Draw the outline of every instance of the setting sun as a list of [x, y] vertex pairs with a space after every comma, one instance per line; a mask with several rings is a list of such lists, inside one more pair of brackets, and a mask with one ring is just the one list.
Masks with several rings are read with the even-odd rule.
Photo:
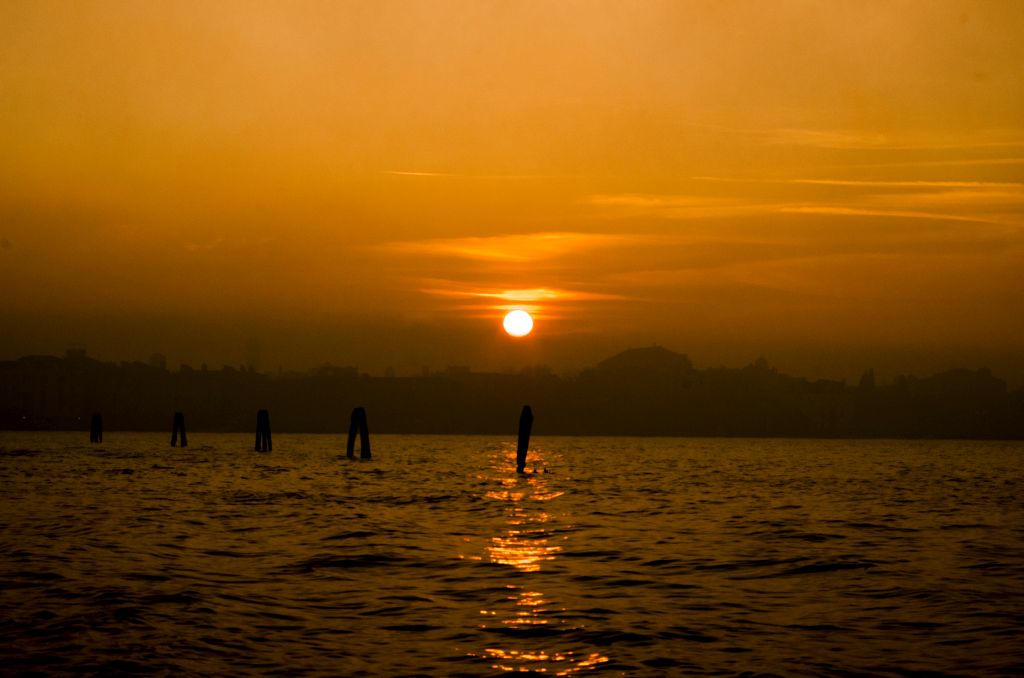
[[523, 310], [513, 310], [506, 314], [503, 321], [504, 330], [511, 336], [516, 337], [522, 337], [528, 335], [532, 331], [534, 323], [532, 316], [527, 312]]

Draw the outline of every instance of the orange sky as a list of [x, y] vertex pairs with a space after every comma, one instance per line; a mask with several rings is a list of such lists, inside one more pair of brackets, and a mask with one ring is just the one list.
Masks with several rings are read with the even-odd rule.
[[[263, 369], [332, 363], [408, 372], [454, 364], [510, 369], [533, 362], [575, 368], [627, 346], [657, 343], [690, 354], [697, 365], [744, 365], [763, 353], [781, 369], [809, 376], [842, 377], [877, 363], [908, 369], [987, 365], [1024, 376], [1024, 2], [884, 2], [383, 2], [210, 3], [8, 2], [0, 4], [0, 309], [6, 319], [0, 359], [82, 345], [102, 359], [140, 359], [162, 351], [171, 362], [241, 363], [257, 350]], [[501, 309], [512, 305], [536, 310], [536, 336], [518, 344], [499, 334]]]

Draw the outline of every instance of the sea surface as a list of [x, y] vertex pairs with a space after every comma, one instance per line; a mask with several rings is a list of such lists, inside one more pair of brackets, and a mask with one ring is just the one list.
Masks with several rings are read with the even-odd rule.
[[1024, 674], [1024, 442], [577, 438], [534, 438], [526, 476], [515, 473], [515, 440], [497, 437], [374, 436], [372, 461], [346, 460], [342, 435], [275, 435], [272, 453], [253, 452], [254, 435], [191, 433], [189, 448], [170, 448], [168, 435], [108, 432], [103, 444], [89, 445], [87, 433], [0, 433], [0, 675], [406, 676], [481, 676], [520, 672], [553, 675], [1007, 676]]

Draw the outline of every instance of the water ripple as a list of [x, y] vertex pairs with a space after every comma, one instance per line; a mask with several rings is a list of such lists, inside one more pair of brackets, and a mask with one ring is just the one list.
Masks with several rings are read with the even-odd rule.
[[350, 462], [340, 452], [343, 441], [335, 436], [276, 436], [273, 454], [250, 453], [248, 436], [197, 434], [191, 448], [169, 449], [163, 435], [111, 433], [101, 448], [81, 445], [78, 434], [0, 434], [0, 675], [401, 675], [476, 676], [520, 672], [551, 675], [917, 676], [1016, 675], [1024, 671], [1018, 648], [1024, 645], [1024, 445], [1006, 443], [538, 438], [530, 463], [552, 472], [518, 476], [511, 442], [479, 437], [379, 436], [372, 462]]

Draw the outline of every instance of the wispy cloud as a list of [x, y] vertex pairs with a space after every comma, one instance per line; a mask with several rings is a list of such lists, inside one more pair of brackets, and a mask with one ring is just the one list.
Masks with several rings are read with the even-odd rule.
[[750, 184], [796, 184], [838, 186], [869, 188], [877, 187], [886, 188], [959, 188], [971, 189], [976, 188], [993, 188], [1024, 189], [1024, 182], [950, 181], [920, 180], [857, 180], [833, 178], [818, 178], [814, 179], [800, 178], [767, 179], [757, 178], [745, 178], [710, 176], [692, 176], [690, 180], [697, 181]]
[[775, 206], [757, 202], [751, 202], [744, 198], [735, 196], [725, 197], [694, 195], [687, 195], [622, 193], [624, 194], [597, 194], [588, 196], [582, 200], [583, 204], [604, 208], [598, 217], [616, 219], [626, 216], [642, 216], [677, 220], [712, 219], [753, 214], [772, 211]]
[[[895, 194], [887, 193], [868, 196], [865, 201], [873, 204], [907, 206], [934, 206], [946, 208], [972, 208], [976, 209], [1009, 208], [1024, 209], [1024, 190], [946, 190]], [[1023, 217], [1017, 221], [1024, 221]]]
[[433, 280], [435, 286], [422, 288], [422, 292], [438, 296], [490, 299], [513, 303], [616, 300], [626, 299], [623, 295], [591, 292], [561, 288], [499, 289], [478, 287], [446, 281]]
[[[847, 187], [861, 192], [850, 197], [850, 205], [842, 206], [846, 210], [858, 210], [863, 214], [881, 216], [895, 216], [915, 218], [968, 221], [986, 223], [1019, 223], [1023, 220], [1018, 216], [993, 214], [995, 209], [1024, 209], [1024, 183], [1013, 182], [957, 181], [929, 181], [925, 180], [881, 181], [820, 179], [798, 179], [791, 182], [799, 184]], [[837, 206], [827, 205], [817, 208], [835, 211]], [[883, 213], [875, 214], [879, 206], [889, 208]], [[878, 189], [865, 195], [861, 189]], [[797, 208], [803, 212], [808, 208]]]
[[860, 131], [782, 128], [774, 131], [766, 135], [766, 143], [776, 145], [787, 145], [808, 146], [832, 149], [877, 149], [890, 148], [894, 147], [894, 141], [884, 134]]
[[931, 188], [964, 188], [968, 189], [983, 188], [1007, 188], [1024, 189], [1024, 183], [1018, 182], [951, 181], [928, 181], [920, 180], [898, 181], [876, 181], [833, 179], [791, 179], [786, 181], [790, 183], [820, 185], [848, 186], [854, 187]]
[[870, 130], [802, 128], [780, 128], [766, 133], [764, 137], [766, 144], [803, 146], [839, 150], [932, 151], [954, 151], [1015, 149], [1024, 148], [1024, 133], [1019, 130], [986, 130], [978, 132], [973, 138], [960, 136], [956, 138], [941, 137], [925, 138], [909, 135], [893, 135]]
[[421, 178], [444, 178], [490, 180], [530, 180], [549, 179], [572, 178], [580, 175], [560, 174], [505, 174], [469, 173], [400, 170], [384, 170], [383, 174], [400, 177]]
[[780, 212], [799, 214], [815, 214], [835, 216], [849, 216], [895, 218], [903, 218], [946, 221], [958, 221], [975, 223], [998, 224], [1005, 224], [1003, 220], [981, 216], [963, 215], [905, 210], [884, 210], [828, 205], [800, 205], [780, 208]]
[[958, 158], [935, 160], [915, 160], [880, 162], [853, 163], [829, 166], [831, 170], [842, 169], [886, 169], [928, 167], [960, 167], [983, 166], [1016, 165], [1024, 164], [1024, 157], [990, 157], [986, 158]]
[[629, 300], [625, 295], [590, 291], [563, 287], [505, 288], [479, 285], [442, 279], [428, 279], [423, 281], [424, 285], [419, 291], [425, 295], [464, 302], [449, 307], [449, 310], [478, 317], [490, 317], [515, 309], [526, 310], [538, 318], [550, 319], [563, 318], [568, 314], [579, 313], [584, 306], [594, 303]]
[[632, 236], [578, 232], [541, 232], [543, 233], [513, 234], [496, 236], [422, 240], [390, 243], [380, 246], [394, 253], [458, 258], [482, 261], [521, 262], [537, 262], [600, 248], [614, 247], [630, 240]]
[[580, 313], [591, 304], [627, 300], [620, 290], [609, 290], [601, 283], [605, 275], [587, 275], [583, 283], [573, 273], [582, 263], [610, 256], [609, 251], [596, 254], [597, 249], [613, 251], [645, 241], [645, 236], [575, 232], [543, 232], [536, 233], [399, 242], [382, 246], [387, 253], [417, 257], [420, 270], [434, 272], [408, 280], [420, 293], [434, 298], [442, 309], [465, 316], [490, 317], [514, 308], [524, 309], [539, 317], [550, 320]]
[[414, 171], [409, 171], [389, 170], [382, 173], [395, 176], [414, 177], [450, 177], [457, 176], [449, 173]]
[[769, 185], [849, 188], [848, 195], [837, 204], [834, 192], [826, 201], [820, 201], [814, 196], [807, 196], [798, 204], [763, 204], [758, 207], [767, 211], [803, 214], [815, 213], [841, 216], [892, 217], [999, 224], [1020, 224], [1024, 219], [1015, 214], [995, 214], [995, 208], [1015, 210], [1024, 207], [1024, 182], [1001, 181], [941, 180], [872, 180], [833, 178], [746, 179], [708, 176], [692, 177], [698, 181]]
[[703, 196], [685, 195], [629, 194], [596, 194], [587, 197], [584, 202], [593, 205], [645, 208], [677, 208], [704, 207], [731, 203], [736, 201], [726, 199]]

